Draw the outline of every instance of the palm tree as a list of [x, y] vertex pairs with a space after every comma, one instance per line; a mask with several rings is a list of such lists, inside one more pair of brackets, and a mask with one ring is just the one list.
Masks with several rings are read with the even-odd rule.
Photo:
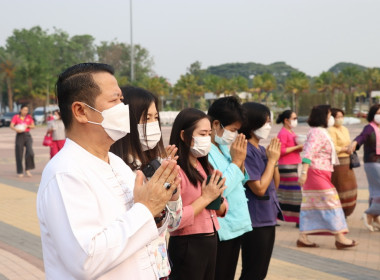
[[237, 95], [238, 92], [247, 91], [248, 89], [248, 80], [245, 78], [241, 76], [236, 76], [238, 77], [234, 77], [226, 81], [225, 88], [225, 93], [228, 94]]
[[185, 106], [185, 100], [187, 100], [188, 107], [193, 107], [194, 105], [194, 97], [202, 95], [204, 93], [203, 88], [202, 86], [198, 85], [196, 76], [189, 74], [185, 74], [187, 75], [181, 75], [180, 79], [177, 82], [174, 87], [174, 94], [180, 97], [181, 101], [181, 108], [183, 109]]
[[380, 69], [378, 68], [368, 68], [367, 70], [362, 73], [362, 86], [365, 91], [367, 96], [369, 99], [369, 107], [373, 106], [372, 105], [372, 98], [371, 94], [373, 90], [380, 90]]
[[209, 74], [204, 79], [204, 84], [205, 90], [212, 92], [217, 95], [219, 96], [220, 94], [225, 92], [226, 88], [226, 80], [220, 77], [215, 75]]
[[272, 74], [267, 72], [261, 75], [258, 75], [254, 77], [253, 82], [253, 86], [256, 92], [260, 95], [261, 92], [265, 93], [265, 100], [267, 100], [271, 92], [272, 91], [277, 88], [277, 83], [275, 78]]
[[335, 105], [335, 95], [336, 91], [340, 89], [340, 85], [338, 76], [335, 73], [331, 72], [322, 72], [316, 79], [314, 85], [318, 92], [322, 92], [325, 93], [330, 94], [330, 103], [333, 108]]
[[10, 111], [13, 111], [13, 90], [12, 86], [13, 80], [15, 76], [15, 73], [22, 62], [22, 60], [13, 53], [5, 51], [6, 50], [2, 49], [0, 51], [0, 73], [3, 73], [6, 85], [7, 85], [8, 105]]
[[144, 78], [142, 82], [138, 84], [140, 86], [155, 94], [161, 101], [159, 105], [160, 106], [159, 110], [162, 110], [164, 106], [163, 105], [164, 97], [168, 96], [171, 86], [169, 82], [163, 77], [157, 76], [153, 77], [148, 77]]
[[346, 94], [346, 111], [348, 114], [352, 114], [352, 108], [353, 110], [352, 101], [352, 96], [355, 90], [359, 87], [360, 83], [360, 78], [361, 72], [358, 68], [354, 67], [350, 66], [352, 67], [348, 67], [344, 68], [340, 74], [343, 84], [343, 90]]
[[293, 109], [298, 115], [299, 101], [298, 103], [300, 93], [308, 92], [310, 88], [310, 84], [309, 80], [305, 74], [301, 72], [292, 72], [285, 82], [285, 90], [287, 93], [291, 93], [293, 96]]

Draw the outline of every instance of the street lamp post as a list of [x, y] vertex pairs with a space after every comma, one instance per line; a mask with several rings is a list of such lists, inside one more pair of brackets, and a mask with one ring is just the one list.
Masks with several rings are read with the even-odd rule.
[[132, 16], [132, 0], [130, 0], [130, 35], [131, 47], [130, 54], [131, 72], [130, 77], [132, 83], [134, 80], [134, 54], [133, 37]]

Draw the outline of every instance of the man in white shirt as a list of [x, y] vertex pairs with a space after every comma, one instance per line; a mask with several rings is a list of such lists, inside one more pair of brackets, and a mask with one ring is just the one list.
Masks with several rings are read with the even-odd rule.
[[150, 256], [146, 246], [164, 230], [167, 224], [165, 219], [159, 229], [153, 217], [158, 217], [180, 182], [178, 175], [179, 168], [175, 161], [164, 161], [150, 181], [143, 185], [143, 176], [140, 171], [135, 175], [122, 159], [108, 152], [111, 145], [129, 132], [129, 107], [121, 102], [122, 94], [114, 76], [112, 67], [106, 64], [86, 63], [70, 67], [59, 76], [57, 83], [57, 96], [62, 118], [66, 128], [67, 140], [62, 150], [48, 163], [43, 172], [37, 198], [37, 212], [40, 223], [42, 245], [45, 269], [47, 279], [139, 279], [143, 280], [157, 279], [155, 260], [154, 256]]

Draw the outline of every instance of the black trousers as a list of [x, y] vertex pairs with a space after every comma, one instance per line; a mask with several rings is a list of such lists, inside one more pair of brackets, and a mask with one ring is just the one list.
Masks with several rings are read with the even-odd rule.
[[241, 237], [238, 237], [230, 240], [222, 241], [218, 240], [217, 247], [217, 255], [215, 275], [215, 280], [234, 280], [235, 276], [236, 269], [238, 261], [241, 244]]
[[25, 148], [25, 170], [30, 170], [35, 168], [34, 158], [34, 154], [32, 146], [33, 142], [32, 138], [29, 132], [25, 132], [16, 134], [15, 149], [16, 163], [17, 171], [18, 175], [23, 173], [23, 169], [22, 160], [24, 152], [24, 146]]
[[217, 235], [215, 234], [211, 236], [199, 235], [178, 236], [170, 237], [168, 249], [169, 257], [172, 263], [172, 270], [169, 279], [172, 280], [213, 280], [214, 278], [216, 261], [217, 241]]
[[244, 234], [242, 238], [242, 271], [241, 275], [240, 280], [260, 280], [265, 279], [268, 269], [273, 249], [275, 238], [275, 226], [269, 226], [267, 227], [253, 228], [253, 230]]

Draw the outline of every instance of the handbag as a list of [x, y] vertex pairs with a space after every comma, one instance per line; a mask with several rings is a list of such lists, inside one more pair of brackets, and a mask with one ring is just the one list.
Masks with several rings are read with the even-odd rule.
[[350, 153], [350, 165], [349, 163], [350, 169], [360, 167], [360, 161], [358, 156], [355, 150], [351, 155]]
[[45, 146], [51, 146], [53, 141], [51, 133], [46, 133], [46, 135], [44, 137], [42, 145]]

